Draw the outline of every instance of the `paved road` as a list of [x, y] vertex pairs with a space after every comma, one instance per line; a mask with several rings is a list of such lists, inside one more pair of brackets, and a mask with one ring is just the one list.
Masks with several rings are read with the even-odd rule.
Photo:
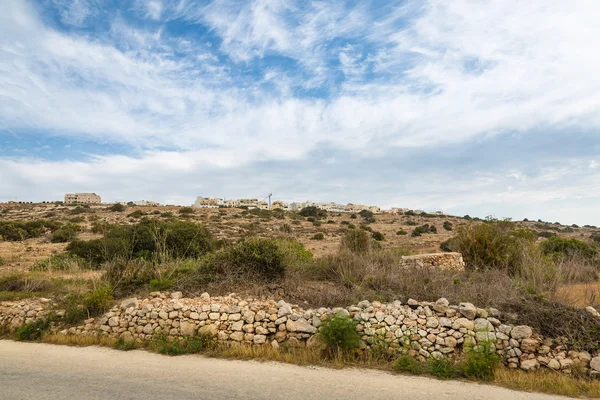
[[426, 378], [396, 375], [375, 371], [353, 370], [336, 370], [293, 366], [284, 364], [210, 359], [199, 356], [168, 357], [141, 351], [124, 352], [98, 347], [80, 348], [42, 344], [20, 343], [0, 340], [0, 399], [14, 400], [45, 399], [91, 400], [98, 399], [124, 400], [141, 399], [147, 400], [228, 399], [325, 399], [329, 400], [346, 399], [403, 399], [418, 400], [441, 399], [499, 400], [542, 399], [561, 399], [561, 397], [516, 392], [496, 387], [469, 383], [435, 380]]

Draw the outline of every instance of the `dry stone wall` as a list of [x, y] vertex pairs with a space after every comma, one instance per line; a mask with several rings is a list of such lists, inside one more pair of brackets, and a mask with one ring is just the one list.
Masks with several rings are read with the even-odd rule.
[[405, 256], [402, 257], [402, 265], [410, 267], [433, 267], [448, 270], [460, 271], [466, 267], [461, 253], [455, 252], [445, 252], [443, 253], [434, 253]]
[[[409, 300], [405, 305], [399, 301], [385, 303], [364, 301], [346, 308], [323, 308], [306, 310], [282, 301], [242, 299], [234, 295], [223, 297], [211, 297], [206, 293], [196, 298], [182, 298], [181, 293], [155, 293], [144, 299], [131, 298], [123, 301], [101, 317], [87, 319], [84, 324], [56, 332], [67, 335], [102, 335], [142, 341], [161, 335], [179, 338], [202, 334], [212, 334], [221, 342], [278, 347], [285, 343], [289, 346], [299, 347], [316, 345], [319, 328], [329, 316], [339, 313], [345, 314], [357, 320], [357, 330], [361, 335], [361, 348], [368, 352], [372, 346], [386, 343], [390, 351], [409, 354], [422, 360], [457, 356], [465, 349], [491, 343], [507, 367], [534, 370], [542, 367], [567, 373], [575, 370], [600, 376], [600, 355], [568, 350], [568, 343], [563, 339], [544, 338], [527, 326], [515, 326], [502, 322], [500, 312], [494, 308], [480, 309], [469, 303], [450, 305], [444, 297], [434, 303]], [[12, 329], [41, 317], [51, 310], [52, 303], [44, 298], [32, 301], [8, 302], [0, 303], [0, 327]], [[62, 310], [55, 310], [61, 316]]]

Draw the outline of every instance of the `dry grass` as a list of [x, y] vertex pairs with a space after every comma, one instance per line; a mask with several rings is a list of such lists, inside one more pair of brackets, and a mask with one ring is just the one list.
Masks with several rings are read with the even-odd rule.
[[42, 337], [42, 342], [50, 344], [61, 345], [66, 345], [84, 347], [92, 346], [115, 347], [116, 339], [104, 336], [89, 336], [75, 335], [53, 334], [49, 334]]
[[555, 295], [556, 300], [573, 306], [582, 307], [590, 306], [599, 307], [600, 305], [600, 282], [589, 282], [587, 283], [569, 284], [559, 287]]
[[600, 380], [593, 380], [582, 378], [578, 378], [546, 370], [542, 370], [527, 373], [519, 370], [499, 369], [496, 373], [494, 383], [500, 386], [521, 391], [546, 393], [573, 397], [600, 398]]

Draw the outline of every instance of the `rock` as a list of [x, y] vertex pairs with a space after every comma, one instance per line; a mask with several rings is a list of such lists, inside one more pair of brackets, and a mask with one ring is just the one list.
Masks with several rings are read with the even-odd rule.
[[160, 311], [158, 314], [159, 318], [164, 319], [165, 319], [165, 320], [169, 318], [169, 314], [168, 313], [164, 311]]
[[452, 326], [452, 320], [448, 318], [444, 317], [441, 317], [439, 320], [439, 322], [440, 326], [445, 327], [451, 328]]
[[457, 318], [452, 325], [452, 329], [458, 330], [459, 329], [463, 328], [469, 330], [473, 330], [474, 326], [474, 322], [469, 320], [466, 318]]
[[177, 300], [177, 299], [181, 299], [182, 297], [182, 292], [178, 292], [180, 291], [171, 293], [171, 298]]
[[589, 306], [584, 309], [588, 312], [588, 313], [596, 317], [600, 317], [600, 314], [594, 307], [590, 306]]
[[450, 336], [446, 337], [444, 339], [445, 346], [452, 348], [456, 347], [457, 345], [457, 341], [454, 337]]
[[465, 317], [470, 320], [473, 320], [477, 314], [477, 309], [473, 304], [469, 303], [460, 303], [458, 308], [458, 312]]
[[194, 320], [198, 320], [200, 319], [200, 315], [196, 312], [192, 312], [189, 314], [189, 318]]
[[386, 315], [382, 312], [378, 311], [377, 313], [376, 311], [375, 318], [376, 318], [378, 322], [382, 322], [384, 320], [385, 316]]
[[600, 372], [600, 356], [599, 356], [592, 358], [590, 362], [590, 368], [595, 371], [598, 372]]
[[514, 339], [518, 340], [527, 338], [531, 337], [533, 333], [531, 328], [528, 326], [522, 325], [514, 327], [511, 331], [510, 336]]
[[539, 362], [535, 359], [530, 359], [522, 361], [520, 366], [522, 370], [529, 371], [537, 370], [540, 366]]
[[209, 294], [205, 292], [200, 295], [200, 299], [204, 301], [206, 301], [210, 300], [210, 296]]
[[559, 362], [562, 370], [563, 369], [570, 369], [574, 363], [572, 359], [568, 358], [564, 358], [566, 359], [560, 359]]
[[184, 336], [193, 336], [195, 333], [196, 329], [196, 325], [193, 323], [187, 321], [183, 321], [180, 323], [180, 327], [181, 335]]
[[218, 327], [217, 326], [213, 324], [208, 324], [210, 325], [205, 325], [199, 328], [198, 331], [199, 334], [204, 334], [217, 335], [218, 331]]
[[111, 327], [115, 327], [119, 325], [119, 317], [115, 316], [113, 317], [111, 317], [108, 321], [108, 325]]
[[555, 370], [559, 370], [561, 366], [559, 362], [555, 359], [550, 359], [548, 362], [547, 366], [552, 369]]
[[266, 341], [266, 337], [267, 336], [258, 334], [259, 335], [254, 335], [253, 340], [254, 344], [264, 344]]
[[286, 303], [283, 303], [279, 308], [277, 312], [277, 317], [280, 318], [292, 314], [292, 310], [290, 305]]
[[316, 333], [317, 329], [314, 326], [310, 325], [307, 321], [302, 318], [299, 319], [295, 321], [289, 320], [288, 320], [286, 324], [286, 329], [290, 332]]
[[538, 340], [531, 338], [526, 338], [521, 341], [521, 344], [520, 349], [524, 352], [530, 353], [534, 353], [538, 350], [539, 344]]
[[231, 330], [236, 331], [241, 331], [244, 324], [244, 321], [240, 320], [235, 322], [231, 325]]
[[120, 304], [120, 308], [123, 310], [125, 310], [132, 307], [135, 308], [137, 308], [139, 304], [139, 302], [137, 298], [130, 298], [123, 300]]
[[230, 339], [236, 341], [242, 341], [244, 337], [244, 333], [240, 331], [236, 331], [238, 332], [234, 332], [230, 335]]
[[439, 321], [437, 318], [433, 317], [429, 317], [427, 318], [426, 327], [429, 328], [437, 328], [439, 325]]
[[494, 330], [493, 326], [487, 319], [483, 318], [479, 318], [475, 320], [475, 321], [473, 329], [475, 332], [493, 332]]
[[143, 333], [148, 334], [152, 334], [153, 330], [154, 330], [151, 324], [146, 324], [143, 329]]
[[433, 309], [437, 312], [441, 313], [445, 313], [447, 310], [449, 305], [449, 301], [445, 298], [441, 298], [437, 300], [433, 306]]

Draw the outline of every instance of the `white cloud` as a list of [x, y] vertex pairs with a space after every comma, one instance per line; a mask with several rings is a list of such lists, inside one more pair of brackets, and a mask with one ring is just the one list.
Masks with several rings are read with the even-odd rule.
[[[378, 16], [364, 3], [350, 7], [342, 2], [315, 2], [306, 7], [295, 1], [270, 2], [259, 0], [240, 7], [238, 2], [218, 0], [206, 6], [184, 0], [170, 4], [153, 1], [138, 4], [142, 14], [154, 20], [197, 22], [208, 26], [220, 39], [220, 49], [208, 42], [173, 36], [161, 28], [134, 28], [122, 17], [114, 17], [107, 35], [63, 33], [43, 24], [35, 9], [23, 1], [8, 0], [0, 18], [0, 129], [16, 131], [34, 130], [138, 147], [141, 159], [122, 156], [99, 157], [80, 164], [3, 160], [4, 172], [25, 168], [19, 179], [38, 184], [28, 166], [33, 165], [51, 172], [53, 181], [68, 175], [72, 182], [102, 182], [123, 170], [192, 172], [209, 168], [237, 168], [259, 162], [303, 160], [322, 145], [344, 150], [355, 159], [374, 159], [384, 151], [410, 152], [415, 149], [465, 143], [500, 135], [519, 135], [533, 130], [564, 131], [597, 130], [600, 126], [600, 79], [595, 78], [600, 67], [600, 54], [591, 50], [600, 34], [600, 3], [583, 0], [550, 4], [546, 1], [447, 1], [411, 2]], [[493, 197], [511, 203], [548, 196], [559, 199], [572, 193], [583, 193], [583, 187], [550, 186], [572, 175], [568, 167], [538, 172], [538, 177], [521, 170], [494, 171], [494, 189], [474, 198], [472, 205]], [[81, 26], [94, 14], [95, 6], [81, 1], [56, 3], [65, 23]], [[247, 66], [272, 54], [296, 61], [298, 69], [290, 70], [278, 65], [267, 65], [260, 77], [242, 77], [231, 70]], [[330, 95], [317, 99], [295, 94], [314, 87], [329, 90]], [[463, 195], [454, 195], [442, 204], [451, 207], [468, 203]], [[464, 188], [471, 191], [487, 184], [485, 173]], [[587, 172], [598, 165], [586, 158]], [[344, 168], [344, 163], [336, 156], [335, 168]], [[524, 186], [538, 183], [541, 189], [530, 190]], [[335, 79], [341, 72], [346, 78], [339, 84]], [[504, 194], [496, 188], [514, 187]]]

